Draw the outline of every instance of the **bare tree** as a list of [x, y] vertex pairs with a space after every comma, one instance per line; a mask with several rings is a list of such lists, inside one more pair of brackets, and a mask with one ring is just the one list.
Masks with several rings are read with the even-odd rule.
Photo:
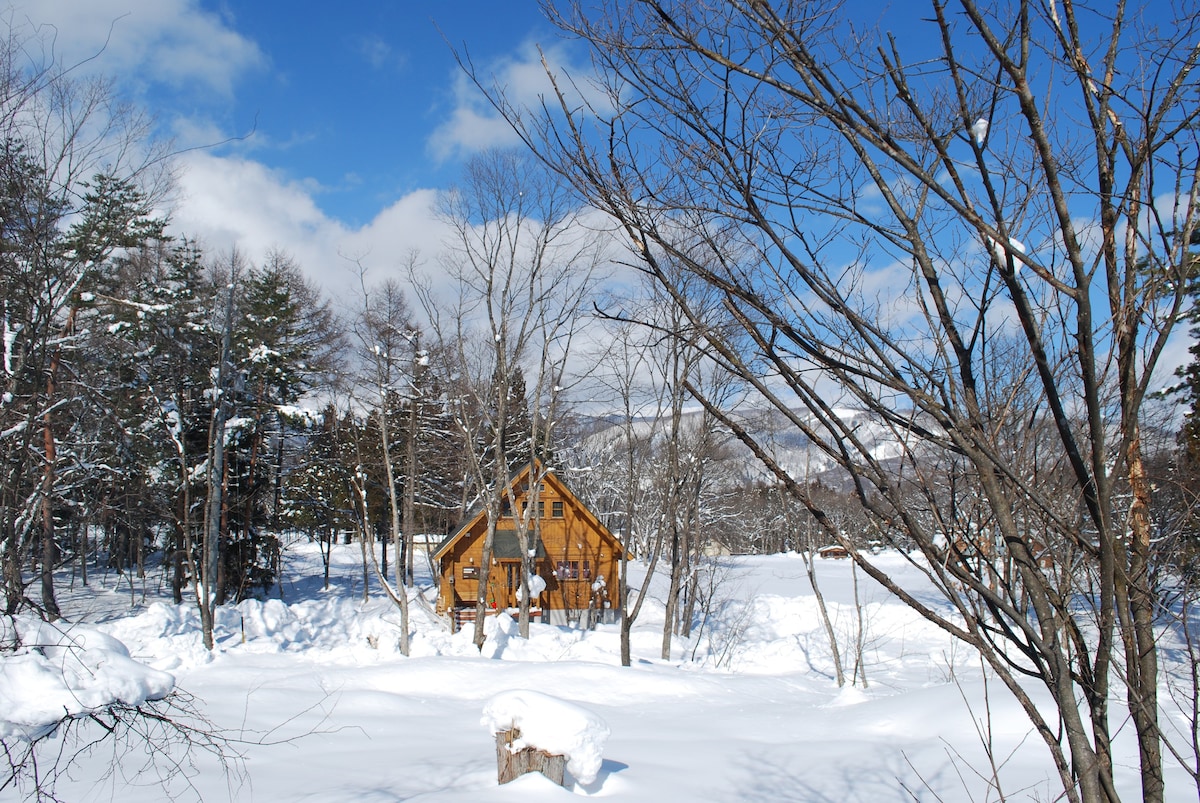
[[232, 404], [230, 399], [234, 380], [231, 353], [236, 310], [235, 299], [242, 266], [239, 255], [235, 252], [229, 257], [221, 336], [221, 345], [217, 365], [212, 373], [212, 411], [207, 442], [208, 452], [205, 464], [205, 501], [198, 570], [193, 576], [197, 603], [200, 611], [204, 646], [211, 651], [215, 648], [214, 629], [219, 587], [220, 547], [225, 511], [225, 492], [228, 482], [226, 467], [226, 428]]
[[[589, 293], [598, 255], [594, 234], [582, 224], [565, 188], [532, 161], [508, 150], [482, 154], [467, 165], [462, 185], [445, 196], [441, 215], [453, 231], [445, 264], [454, 298], [446, 302], [424, 277], [414, 282], [440, 353], [451, 361], [447, 372], [459, 378], [456, 394], [460, 402], [457, 415], [472, 483], [489, 515], [476, 601], [475, 644], [482, 648], [496, 524], [509, 503], [521, 555], [520, 588], [530, 589], [532, 529], [536, 527], [537, 493], [542, 473], [553, 467], [542, 458], [533, 473], [528, 508], [519, 511], [508, 480], [522, 458], [545, 457], [554, 439], [563, 398], [568, 386], [572, 343], [581, 325], [580, 311]], [[520, 595], [520, 633], [528, 636], [530, 594]], [[531, 412], [523, 394], [512, 392], [531, 376], [535, 409]]]
[[[581, 441], [579, 459], [602, 471], [589, 473], [590, 477], [611, 476], [604, 488], [581, 487], [580, 491], [601, 505], [612, 531], [620, 532], [623, 544], [620, 575], [620, 646], [622, 666], [631, 666], [631, 632], [647, 597], [646, 592], [662, 551], [662, 528], [654, 525], [661, 517], [646, 514], [661, 507], [653, 503], [651, 489], [645, 475], [651, 463], [662, 420], [661, 412], [666, 407], [667, 385], [661, 380], [656, 361], [652, 357], [652, 345], [661, 335], [637, 322], [650, 316], [631, 310], [629, 314], [607, 320], [607, 345], [596, 360], [598, 366], [593, 378], [600, 387], [607, 388], [618, 419], [599, 433]], [[635, 595], [630, 593], [629, 564], [631, 553], [646, 565], [645, 580]]]
[[[719, 292], [738, 332], [705, 333], [707, 353], [846, 470], [882, 536], [918, 547], [919, 564], [957, 612], [950, 617], [909, 595], [836, 530], [803, 485], [720, 405], [693, 386], [697, 399], [728, 425], [851, 554], [859, 567], [932, 621], [976, 648], [1021, 704], [1051, 753], [1069, 800], [1116, 800], [1110, 697], [1122, 693], [1138, 741], [1143, 799], [1164, 798], [1155, 591], [1151, 579], [1150, 496], [1142, 449], [1142, 408], [1158, 362], [1182, 310], [1197, 201], [1197, 16], [1184, 8], [1086, 7], [1071, 0], [980, 5], [972, 0], [931, 0], [923, 18], [929, 36], [898, 38], [852, 25], [833, 3], [608, 1], [595, 5], [546, 3], [551, 19], [589, 45], [606, 95], [604, 109], [583, 107], [564, 77], [553, 75], [558, 101], [534, 111], [499, 104], [529, 144], [593, 206], [614, 217], [632, 244], [631, 253], [688, 310], [693, 309], [669, 267], [677, 263]], [[938, 462], [955, 464], [987, 516], [977, 517], [972, 555], [953, 537], [960, 512], [940, 491]], [[1036, 449], [1037, 474], [1014, 459], [1007, 442], [1031, 424], [1050, 436]], [[1079, 558], [1070, 566], [1041, 560], [1046, 527]], [[1007, 392], [1018, 376], [990, 374], [995, 349], [1010, 351], [1006, 364], [1026, 366], [1021, 394]], [[1050, 716], [1037, 709], [1021, 681], [1034, 677], [1058, 704]], [[866, 409], [883, 428], [869, 431], [850, 408]], [[1064, 481], [1074, 504], [1062, 505]], [[1079, 591], [1095, 604], [1076, 605]]]
[[[845, 674], [838, 637], [819, 582], [816, 567], [818, 548], [817, 532], [822, 531], [813, 516], [796, 503], [786, 489], [777, 486], [771, 489], [772, 497], [777, 498], [783, 513], [783, 525], [796, 533], [800, 553], [829, 645], [837, 684], [840, 688], [845, 685]], [[803, 483], [810, 488], [806, 493], [812, 494], [811, 482], [806, 469]]]
[[[359, 270], [363, 306], [357, 332], [361, 347], [365, 375], [359, 385], [361, 400], [373, 416], [382, 472], [388, 524], [388, 536], [393, 546], [395, 585], [388, 581], [386, 567], [380, 567], [373, 545], [375, 538], [370, 524], [369, 483], [363, 463], [351, 479], [358, 501], [363, 549], [368, 550], [380, 584], [401, 614], [399, 650], [406, 656], [409, 651], [409, 609], [408, 590], [411, 585], [404, 554], [411, 555], [412, 531], [411, 498], [415, 468], [415, 384], [418, 359], [418, 335], [406, 297], [397, 282], [389, 280], [376, 287], [367, 287], [364, 271]], [[408, 444], [405, 449], [406, 483], [401, 491], [394, 465], [400, 457], [392, 452], [397, 433], [392, 423], [402, 401], [408, 405]]]

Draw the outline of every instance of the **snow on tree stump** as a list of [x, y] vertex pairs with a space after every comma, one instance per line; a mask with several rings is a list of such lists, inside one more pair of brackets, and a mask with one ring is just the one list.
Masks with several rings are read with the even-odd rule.
[[497, 767], [498, 783], [505, 784], [529, 772], [540, 772], [559, 785], [567, 786], [567, 770], [577, 783], [589, 784], [594, 781], [602, 764], [602, 750], [610, 732], [605, 722], [595, 714], [578, 706], [538, 692], [523, 690], [501, 692], [485, 704], [481, 721], [496, 738]]
[[565, 785], [564, 779], [567, 760], [565, 755], [557, 755], [532, 747], [514, 748], [514, 744], [521, 744], [520, 731], [517, 727], [495, 733], [498, 784], [506, 784], [527, 773], [540, 772], [556, 784]]

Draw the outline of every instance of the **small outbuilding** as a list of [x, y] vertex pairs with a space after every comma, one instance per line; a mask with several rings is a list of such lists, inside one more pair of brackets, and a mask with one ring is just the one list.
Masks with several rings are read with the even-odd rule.
[[[504, 497], [505, 509], [496, 525], [485, 600], [489, 614], [518, 607], [521, 581], [521, 554], [514, 511], [528, 511], [531, 500], [537, 504], [533, 515], [528, 517], [529, 543], [534, 559], [532, 589], [536, 593], [531, 606], [544, 622], [554, 624], [612, 622], [620, 609], [619, 568], [623, 546], [601, 521], [574, 494], [553, 470], [543, 470], [535, 461], [513, 475]], [[482, 553], [488, 527], [488, 513], [484, 507], [469, 514], [461, 526], [438, 546], [433, 556], [439, 571], [438, 612], [452, 614], [458, 622], [472, 618], [480, 589]]]
[[849, 552], [844, 546], [834, 544], [822, 547], [817, 550], [818, 557], [825, 559], [845, 559], [849, 558]]
[[710, 538], [703, 546], [701, 550], [702, 555], [709, 558], [724, 557], [730, 557], [733, 553], [729, 546], [722, 541], [716, 538]]

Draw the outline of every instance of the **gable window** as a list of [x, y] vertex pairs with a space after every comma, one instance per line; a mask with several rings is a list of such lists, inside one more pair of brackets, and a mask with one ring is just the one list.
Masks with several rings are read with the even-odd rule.
[[564, 514], [564, 504], [562, 500], [554, 500], [552, 503], [552, 518], [563, 518]]

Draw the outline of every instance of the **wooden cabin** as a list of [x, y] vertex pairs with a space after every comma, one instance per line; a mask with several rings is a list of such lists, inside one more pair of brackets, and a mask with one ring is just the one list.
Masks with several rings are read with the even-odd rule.
[[[622, 545], [603, 523], [570, 491], [558, 475], [532, 462], [513, 476], [505, 496], [505, 511], [496, 526], [486, 600], [489, 613], [517, 608], [521, 578], [520, 549], [513, 511], [527, 511], [532, 496], [538, 508], [528, 520], [529, 543], [534, 551], [534, 573], [543, 579], [546, 588], [531, 602], [534, 615], [551, 624], [615, 622], [620, 609], [619, 570]], [[486, 508], [470, 513], [460, 528], [443, 541], [433, 554], [439, 568], [438, 613], [452, 613], [457, 623], [473, 617], [481, 575], [480, 568], [488, 521]], [[540, 476], [535, 494], [531, 494], [531, 477]]]

